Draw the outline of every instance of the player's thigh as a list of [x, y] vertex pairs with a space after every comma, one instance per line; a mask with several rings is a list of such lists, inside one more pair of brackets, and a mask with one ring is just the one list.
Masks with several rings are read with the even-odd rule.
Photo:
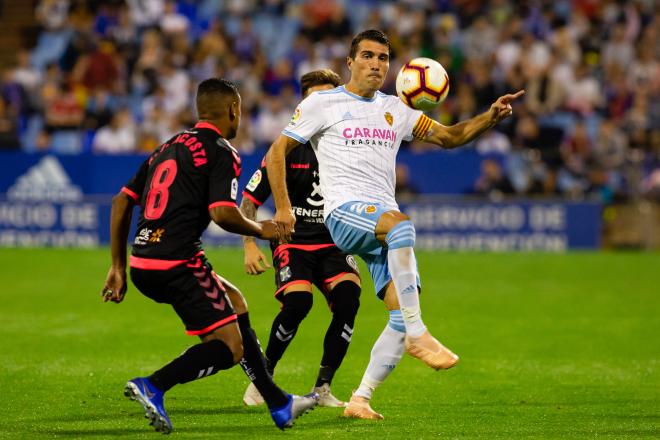
[[317, 260], [314, 283], [322, 292], [327, 292], [333, 289], [339, 282], [346, 281], [351, 281], [360, 286], [359, 270], [355, 259], [352, 255], [344, 253], [335, 246], [330, 248], [322, 249], [316, 252]]
[[214, 275], [218, 281], [222, 284], [225, 289], [227, 297], [236, 313], [239, 315], [246, 313], [248, 309], [247, 301], [241, 291], [235, 285], [225, 278], [217, 273], [213, 272]]
[[360, 256], [365, 263], [374, 283], [375, 292], [378, 298], [382, 300], [385, 294], [385, 289], [392, 279], [389, 269], [387, 254], [387, 249], [381, 248]]
[[221, 327], [232, 323], [237, 319], [236, 314], [231, 304], [227, 299], [225, 289], [222, 283], [215, 276], [209, 264], [203, 264], [199, 267], [184, 267], [176, 268], [178, 276], [169, 283], [170, 295], [170, 303], [185, 325], [187, 333], [191, 335], [203, 336]]
[[325, 222], [335, 244], [345, 253], [361, 255], [382, 248], [382, 243], [377, 240], [375, 233], [375, 229], [379, 218], [388, 211], [379, 205], [360, 202], [347, 202], [331, 212]]
[[298, 291], [306, 291], [311, 292], [313, 280], [315, 261], [315, 257], [312, 251], [293, 248], [282, 245], [275, 249], [273, 256], [273, 263], [275, 271], [276, 298], [281, 301], [282, 296], [286, 293]]

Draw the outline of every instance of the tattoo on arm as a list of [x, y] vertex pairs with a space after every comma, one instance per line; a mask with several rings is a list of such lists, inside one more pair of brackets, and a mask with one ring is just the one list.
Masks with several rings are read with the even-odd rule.
[[[256, 221], [256, 215], [258, 207], [251, 201], [245, 197], [242, 198], [241, 204], [239, 209], [244, 216], [250, 220]], [[243, 236], [243, 242], [250, 242], [250, 241], [254, 242], [256, 237], [248, 236]]]

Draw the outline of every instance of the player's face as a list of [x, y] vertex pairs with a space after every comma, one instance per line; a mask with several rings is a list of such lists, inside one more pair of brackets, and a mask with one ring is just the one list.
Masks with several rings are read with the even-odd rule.
[[335, 88], [335, 86], [331, 84], [322, 84], [320, 85], [316, 85], [308, 88], [306, 92], [304, 97], [308, 97], [311, 93], [319, 91], [328, 90]]
[[379, 90], [383, 84], [387, 73], [389, 69], [389, 52], [387, 46], [375, 41], [369, 40], [362, 40], [358, 45], [355, 59], [348, 57], [348, 66], [352, 76], [351, 80], [357, 83], [362, 89]]

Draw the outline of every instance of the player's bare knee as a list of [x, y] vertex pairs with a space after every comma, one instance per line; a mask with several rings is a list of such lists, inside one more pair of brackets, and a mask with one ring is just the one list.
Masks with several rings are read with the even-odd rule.
[[411, 219], [407, 215], [398, 211], [388, 211], [380, 216], [376, 225], [375, 234], [378, 240], [385, 243], [387, 234], [401, 222], [409, 221]]
[[239, 290], [231, 288], [225, 285], [228, 300], [229, 300], [233, 308], [238, 315], [242, 315], [248, 311], [247, 303], [245, 298]]
[[207, 334], [202, 338], [203, 342], [208, 342], [214, 340], [218, 340], [224, 343], [232, 353], [233, 360], [234, 364], [238, 363], [243, 356], [243, 347], [242, 340], [238, 326], [235, 322], [216, 329], [212, 332]]

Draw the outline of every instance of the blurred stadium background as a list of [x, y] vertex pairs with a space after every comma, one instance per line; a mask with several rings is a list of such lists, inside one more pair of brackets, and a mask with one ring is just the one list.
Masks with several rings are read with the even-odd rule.
[[[287, 122], [299, 98], [299, 75], [312, 69], [330, 67], [346, 78], [345, 57], [353, 33], [372, 26], [388, 32], [395, 52], [385, 89], [392, 94], [395, 75], [402, 62], [418, 55], [438, 59], [451, 74], [450, 97], [432, 115], [447, 125], [483, 111], [499, 94], [523, 88], [528, 92], [511, 119], [461, 151], [421, 153], [414, 143], [402, 146], [397, 174], [399, 197], [419, 227], [421, 248], [444, 249], [561, 251], [576, 248], [660, 248], [660, 124], [659, 5], [651, 0], [572, 0], [546, 1], [412, 0], [404, 1], [274, 0], [138, 0], [116, 1], [71, 0], [1, 1], [0, 8], [3, 30], [0, 40], [0, 163], [0, 246], [93, 246], [106, 243], [109, 197], [128, 179], [142, 157], [174, 133], [191, 125], [195, 117], [193, 102], [196, 83], [209, 76], [223, 76], [238, 83], [243, 97], [244, 120], [234, 144], [244, 156], [244, 179], [248, 178], [270, 143]], [[227, 244], [227, 236], [212, 230], [207, 241]]]

